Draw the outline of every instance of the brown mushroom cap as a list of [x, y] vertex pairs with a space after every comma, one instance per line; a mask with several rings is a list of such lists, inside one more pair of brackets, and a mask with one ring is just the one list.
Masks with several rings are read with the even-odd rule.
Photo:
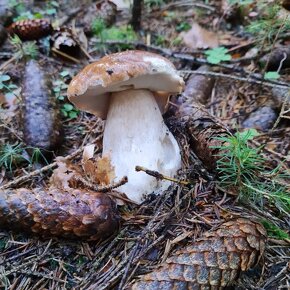
[[132, 50], [113, 54], [103, 57], [98, 61], [88, 65], [73, 78], [68, 88], [67, 94], [70, 101], [78, 108], [103, 118], [106, 118], [109, 104], [109, 93], [132, 89], [147, 89], [156, 92], [158, 91], [167, 92], [168, 94], [156, 95], [156, 99], [161, 110], [163, 112], [166, 104], [169, 93], [180, 93], [184, 86], [184, 81], [178, 74], [173, 64], [165, 58], [156, 54], [143, 51]]

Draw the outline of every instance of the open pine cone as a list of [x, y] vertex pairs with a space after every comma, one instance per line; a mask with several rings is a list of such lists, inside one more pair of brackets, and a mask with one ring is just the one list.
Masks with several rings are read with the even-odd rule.
[[44, 37], [52, 33], [53, 29], [49, 20], [45, 19], [30, 19], [26, 20], [20, 20], [13, 23], [8, 29], [9, 33], [18, 35], [21, 40], [36, 40], [40, 38]]
[[221, 289], [233, 283], [241, 271], [245, 271], [256, 265], [264, 251], [266, 239], [266, 231], [259, 223], [242, 218], [240, 218], [225, 223], [215, 230], [207, 232], [199, 239], [185, 248], [180, 250], [170, 257], [154, 271], [143, 276], [128, 289], [135, 290], [172, 290], [170, 289], [183, 290], [187, 289], [194, 290], [216, 290]]

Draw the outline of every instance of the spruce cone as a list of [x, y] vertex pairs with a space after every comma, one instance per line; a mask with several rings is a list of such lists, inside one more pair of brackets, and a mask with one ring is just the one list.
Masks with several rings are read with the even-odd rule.
[[110, 26], [114, 24], [116, 20], [117, 10], [117, 5], [113, 2], [109, 0], [104, 0], [102, 1], [97, 3], [96, 6], [97, 11], [96, 16], [103, 19], [106, 25], [106, 26]]
[[245, 271], [254, 266], [259, 260], [264, 251], [266, 238], [266, 233], [264, 228], [258, 223], [241, 218], [227, 222], [221, 225], [218, 229], [204, 233], [204, 236], [191, 245], [185, 248], [180, 250], [166, 260], [166, 262], [158, 267], [155, 271], [141, 277], [141, 279], [131, 286], [130, 290], [156, 290], [160, 289], [165, 290], [170, 289], [183, 290], [187, 289], [194, 290], [217, 290], [229, 285], [238, 277], [240, 271]]
[[[36, 61], [30, 60], [26, 65], [24, 75], [22, 96], [23, 95], [22, 115], [23, 133], [26, 144], [32, 147], [37, 147], [46, 150], [53, 150], [59, 147], [63, 138], [62, 133], [62, 126], [58, 107], [56, 102], [56, 98], [49, 93], [52, 86], [50, 82], [50, 78], [43, 70]], [[48, 153], [44, 151], [43, 153]]]
[[22, 20], [14, 22], [8, 29], [9, 33], [18, 35], [21, 40], [36, 40], [51, 34], [53, 29], [49, 20], [45, 19], [33, 19], [29, 20]]
[[81, 52], [80, 46], [78, 42], [75, 38], [76, 38], [76, 35], [74, 35], [72, 29], [68, 27], [63, 26], [63, 27], [56, 29], [52, 35], [50, 42], [51, 47], [52, 47], [71, 56], [78, 58]]
[[119, 224], [119, 217], [117, 212], [116, 205], [105, 193], [95, 192], [73, 189], [69, 192], [54, 188], [46, 189], [35, 189], [31, 190], [23, 188], [14, 190], [8, 190], [0, 191], [0, 227], [17, 230], [22, 232], [25, 231], [39, 234], [45, 237], [57, 236], [62, 237], [95, 240], [107, 237], [117, 229]]

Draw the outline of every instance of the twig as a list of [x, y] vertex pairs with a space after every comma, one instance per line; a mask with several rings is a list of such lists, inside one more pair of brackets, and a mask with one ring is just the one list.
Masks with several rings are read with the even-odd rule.
[[0, 72], [6, 68], [9, 64], [18, 59], [20, 54], [16, 53], [14, 55], [0, 66]]
[[77, 59], [57, 49], [53, 47], [51, 49], [52, 53], [53, 52], [72, 61], [78, 64], [81, 62]]
[[[54, 162], [50, 164], [32, 172], [26, 175], [19, 177], [12, 181], [7, 183], [0, 187], [0, 190], [3, 190], [8, 188], [13, 187], [31, 178], [32, 177], [39, 175], [47, 171], [56, 167], [57, 166], [57, 162]], [[81, 153], [83, 149], [81, 148], [80, 148], [76, 150], [76, 151], [69, 155], [63, 158], [66, 160], [70, 159], [76, 156], [80, 153]]]
[[151, 176], [155, 177], [157, 179], [162, 180], [166, 180], [183, 185], [187, 185], [192, 184], [188, 181], [184, 181], [180, 180], [167, 176], [166, 176], [162, 174], [157, 171], [150, 170], [144, 167], [140, 166], [136, 166], [135, 169], [137, 172], [142, 171]]
[[262, 85], [274, 88], [282, 88], [284, 89], [288, 87], [290, 88], [289, 84], [284, 82], [279, 82], [273, 83], [271, 82], [261, 81], [253, 79], [235, 76], [233, 75], [229, 75], [221, 73], [211, 72], [207, 72], [188, 70], [180, 70], [181, 73], [185, 73], [202, 75], [206, 75], [223, 78], [227, 78], [235, 80], [240, 81]]
[[[270, 82], [268, 81], [266, 82], [261, 74], [253, 73], [244, 69], [243, 67], [237, 65], [236, 62], [238, 60], [233, 60], [234, 65], [232, 64], [223, 64], [225, 63], [215, 64], [209, 63], [206, 59], [200, 58], [195, 57], [189, 54], [178, 52], [173, 51], [167, 48], [162, 48], [158, 46], [148, 45], [144, 43], [140, 42], [120, 41], [103, 41], [94, 39], [93, 42], [111, 45], [126, 44], [131, 45], [137, 48], [141, 48], [153, 51], [161, 54], [165, 56], [187, 61], [195, 63], [202, 65], [207, 65], [214, 66], [230, 70], [239, 73], [246, 74], [247, 78], [241, 78], [241, 80], [248, 80], [250, 77], [257, 80], [256, 84], [270, 84], [267, 86], [275, 87], [275, 84], [280, 85], [284, 87], [289, 87], [289, 84], [285, 82], [272, 81]], [[203, 51], [196, 51], [196, 53], [200, 53]], [[241, 62], [246, 59], [240, 59]], [[254, 80], [249, 81], [254, 83]], [[231, 76], [234, 77], [236, 76]], [[240, 77], [235, 77], [238, 78]]]

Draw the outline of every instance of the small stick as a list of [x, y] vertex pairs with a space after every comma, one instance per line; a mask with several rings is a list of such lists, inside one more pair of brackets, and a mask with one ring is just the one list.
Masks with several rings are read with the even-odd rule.
[[112, 184], [104, 186], [97, 186], [92, 183], [81, 177], [78, 177], [77, 179], [82, 182], [85, 186], [92, 190], [100, 192], [104, 192], [105, 193], [113, 190], [123, 185], [128, 182], [128, 180], [127, 176], [124, 176], [122, 179]]
[[53, 47], [52, 49], [51, 47], [51, 51], [68, 59], [78, 64], [81, 62], [77, 59], [57, 49]]
[[167, 176], [166, 176], [162, 174], [157, 171], [150, 170], [144, 167], [140, 166], [136, 166], [135, 169], [137, 172], [142, 171], [151, 176], [155, 177], [157, 179], [172, 181], [173, 182], [184, 185], [189, 185], [192, 184], [188, 181], [184, 181], [180, 180]]

